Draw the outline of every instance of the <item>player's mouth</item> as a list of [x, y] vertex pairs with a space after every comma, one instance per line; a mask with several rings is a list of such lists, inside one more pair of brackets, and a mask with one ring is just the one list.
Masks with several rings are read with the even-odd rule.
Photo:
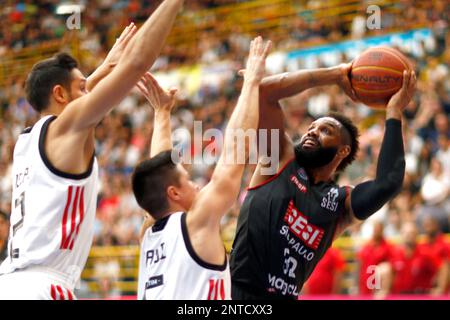
[[304, 147], [306, 147], [311, 148], [309, 147], [314, 147], [318, 146], [318, 142], [315, 140], [311, 138], [306, 138], [308, 139], [305, 139], [302, 145]]

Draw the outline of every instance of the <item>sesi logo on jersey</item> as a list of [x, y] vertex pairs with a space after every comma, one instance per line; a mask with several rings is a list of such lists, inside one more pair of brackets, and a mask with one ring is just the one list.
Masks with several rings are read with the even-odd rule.
[[336, 212], [337, 208], [339, 203], [338, 203], [337, 199], [339, 195], [339, 192], [337, 188], [331, 188], [328, 193], [327, 196], [323, 197], [321, 204], [321, 207], [333, 212]]
[[307, 217], [302, 214], [294, 205], [293, 199], [289, 203], [284, 219], [287, 223], [291, 232], [301, 240], [305, 243], [306, 246], [315, 250], [317, 249], [322, 239], [324, 234], [324, 230], [308, 222]]

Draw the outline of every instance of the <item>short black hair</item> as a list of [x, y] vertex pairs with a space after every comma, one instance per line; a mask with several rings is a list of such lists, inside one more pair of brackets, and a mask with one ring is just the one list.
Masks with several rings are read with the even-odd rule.
[[153, 218], [157, 219], [161, 218], [167, 212], [169, 205], [166, 192], [167, 188], [172, 185], [179, 186], [179, 180], [180, 176], [177, 170], [177, 165], [172, 159], [172, 150], [168, 150], [160, 153], [150, 159], [145, 160], [137, 165], [132, 175], [132, 187], [136, 200], [140, 207], [147, 211]]
[[69, 91], [71, 79], [71, 72], [74, 68], [78, 68], [78, 63], [72, 56], [66, 53], [59, 53], [48, 59], [39, 62], [34, 65], [26, 81], [25, 87], [26, 97], [31, 106], [39, 113], [46, 109], [48, 107], [51, 93], [55, 85], [60, 85]]
[[350, 164], [354, 161], [359, 150], [359, 131], [357, 127], [352, 123], [351, 119], [340, 113], [334, 112], [330, 112], [327, 116], [333, 118], [342, 124], [344, 128], [344, 133], [343, 138], [345, 143], [350, 145], [351, 150], [348, 156], [342, 160], [337, 169], [337, 171], [342, 171]]

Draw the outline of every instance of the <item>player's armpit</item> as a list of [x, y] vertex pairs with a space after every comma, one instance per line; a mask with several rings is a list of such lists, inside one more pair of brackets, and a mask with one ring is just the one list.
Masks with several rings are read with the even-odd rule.
[[351, 207], [351, 195], [353, 188], [349, 186], [348, 187], [348, 193], [345, 199], [345, 209], [342, 216], [339, 220], [334, 236], [334, 240], [339, 237], [342, 233], [350, 227], [360, 224], [364, 221], [362, 221], [356, 218]]

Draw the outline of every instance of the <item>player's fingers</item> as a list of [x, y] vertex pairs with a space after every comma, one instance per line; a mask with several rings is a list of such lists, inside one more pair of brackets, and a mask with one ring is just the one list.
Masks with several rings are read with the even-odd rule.
[[405, 70], [403, 72], [403, 79], [402, 88], [403, 90], [407, 90], [409, 86], [409, 72]]
[[147, 72], [145, 75], [145, 76], [150, 83], [151, 83], [154, 88], [158, 90], [162, 90], [162, 89], [159, 84], [158, 82], [150, 72]]
[[259, 36], [255, 38], [254, 41], [254, 54], [257, 55], [258, 55], [259, 51]]
[[260, 55], [261, 55], [263, 51], [262, 47], [263, 45], [263, 41], [261, 36], [258, 36], [257, 39], [257, 54]]
[[412, 72], [410, 84], [410, 88], [413, 89], [415, 88], [417, 80], [416, 75], [416, 74], [413, 70]]
[[266, 59], [272, 47], [272, 43], [269, 39], [266, 44], [262, 55], [264, 59]]
[[178, 88], [174, 87], [172, 87], [169, 89], [169, 93], [171, 97], [174, 97], [177, 92], [178, 92]]
[[242, 69], [238, 71], [238, 75], [240, 76], [244, 76], [246, 71], [246, 69]]
[[141, 92], [145, 95], [148, 95], [148, 91], [146, 87], [140, 82], [139, 81], [136, 85]]
[[254, 55], [255, 39], [251, 41], [250, 44], [249, 56], [250, 56]]
[[123, 29], [125, 30], [123, 30], [118, 38], [118, 41], [121, 41], [129, 31], [131, 27], [131, 24], [128, 25], [128, 26]]
[[122, 40], [122, 42], [126, 45], [134, 36], [137, 32], [138, 29], [137, 28], [134, 24], [129, 30], [125, 36]]

